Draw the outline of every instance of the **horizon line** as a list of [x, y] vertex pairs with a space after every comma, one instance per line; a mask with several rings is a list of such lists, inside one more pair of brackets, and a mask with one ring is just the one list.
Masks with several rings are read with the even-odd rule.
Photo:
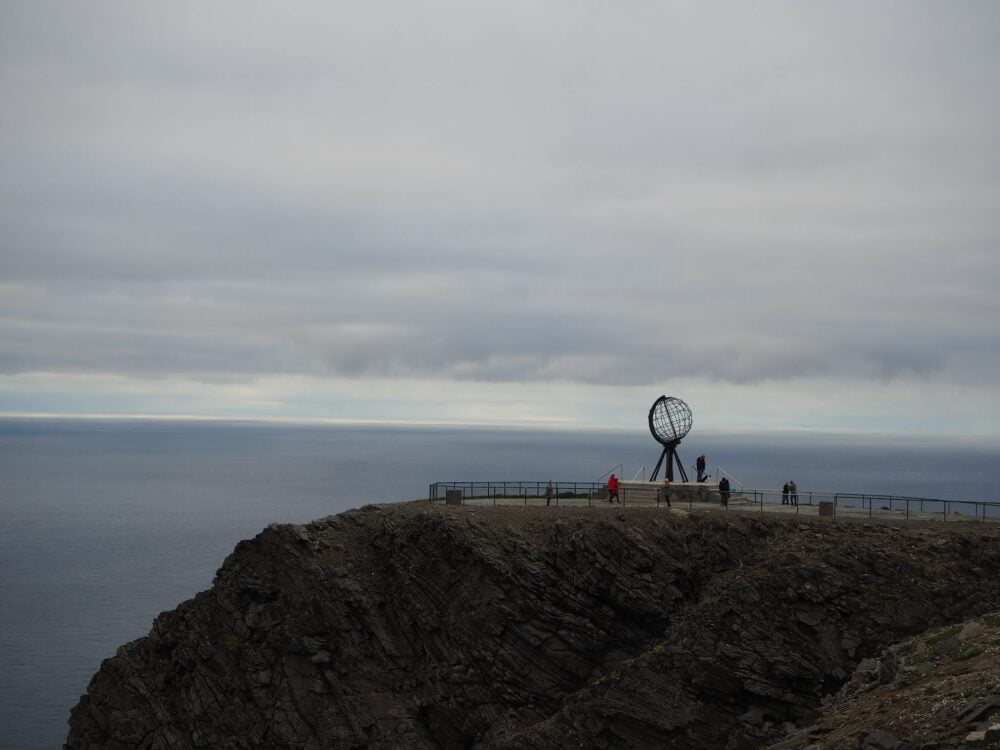
[[[504, 422], [414, 419], [410, 420], [334, 417], [223, 416], [213, 415], [126, 413], [31, 412], [0, 411], [0, 419], [23, 420], [47, 420], [183, 422], [281, 424], [307, 426], [377, 426], [400, 427], [516, 429], [534, 431], [645, 432], [647, 427], [630, 427], [567, 421], [536, 421], [524, 420]], [[928, 431], [806, 426], [759, 427], [751, 426], [699, 428], [698, 433], [731, 435], [742, 434], [781, 433], [844, 435], [969, 439], [1000, 439], [1000, 433], [926, 432]]]

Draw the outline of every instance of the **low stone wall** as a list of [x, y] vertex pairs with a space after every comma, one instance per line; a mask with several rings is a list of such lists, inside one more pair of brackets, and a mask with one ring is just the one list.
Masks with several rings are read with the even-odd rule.
[[[670, 499], [671, 503], [720, 503], [720, 495], [717, 483], [701, 482], [671, 482], [669, 488]], [[655, 504], [657, 500], [657, 493], [665, 484], [661, 481], [654, 482], [630, 481], [622, 481], [621, 488], [623, 500], [627, 503], [650, 503]]]

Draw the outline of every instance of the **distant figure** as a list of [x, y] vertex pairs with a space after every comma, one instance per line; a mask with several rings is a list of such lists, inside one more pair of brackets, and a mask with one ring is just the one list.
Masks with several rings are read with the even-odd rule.
[[792, 505], [798, 505], [798, 495], [797, 486], [793, 479], [788, 483], [790, 497], [789, 500]]
[[670, 480], [665, 478], [662, 486], [657, 489], [657, 500], [658, 504], [661, 502], [665, 502], [668, 507], [671, 507], [671, 503]]
[[730, 494], [730, 483], [727, 477], [723, 477], [719, 483], [720, 501], [720, 505], [727, 507]]
[[619, 482], [616, 476], [612, 473], [608, 480], [607, 486], [609, 493], [609, 498], [608, 502], [612, 503], [617, 500], [621, 504], [619, 496]]
[[787, 505], [789, 501], [790, 483], [786, 481], [782, 488], [782, 505]]
[[697, 480], [699, 482], [703, 482], [706, 477], [705, 476], [706, 460], [704, 455], [700, 455], [696, 460]]
[[552, 480], [548, 480], [547, 486], [545, 491], [546, 505], [549, 506], [553, 495], [553, 485]]

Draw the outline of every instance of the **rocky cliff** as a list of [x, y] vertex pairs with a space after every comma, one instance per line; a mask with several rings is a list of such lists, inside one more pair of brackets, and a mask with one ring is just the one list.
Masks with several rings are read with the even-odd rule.
[[875, 658], [864, 659], [855, 670], [852, 678], [837, 694], [826, 699], [822, 715], [811, 726], [793, 728], [785, 739], [771, 746], [771, 750], [803, 750], [807, 748], [827, 750], [945, 750], [949, 748], [1000, 748], [1000, 613], [993, 613], [959, 624], [935, 628], [891, 646]]
[[858, 667], [904, 637], [1000, 609], [1000, 529], [990, 524], [906, 526], [656, 510], [444, 507], [415, 503], [370, 507], [300, 526], [274, 526], [240, 544], [219, 571], [211, 589], [156, 619], [149, 636], [124, 646], [101, 667], [72, 715], [66, 748], [475, 748], [647, 747], [756, 748], [820, 721], [823, 699], [838, 693]]

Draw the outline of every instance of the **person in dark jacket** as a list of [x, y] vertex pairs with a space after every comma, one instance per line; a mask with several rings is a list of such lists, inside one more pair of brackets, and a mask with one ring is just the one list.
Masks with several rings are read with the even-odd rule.
[[730, 494], [730, 483], [727, 477], [723, 477], [719, 482], [720, 504], [727, 507]]
[[789, 482], [786, 481], [782, 488], [782, 505], [787, 505], [789, 501], [789, 497], [790, 487]]
[[706, 460], [704, 455], [700, 455], [696, 461], [697, 479], [698, 483], [704, 481], [705, 477]]

